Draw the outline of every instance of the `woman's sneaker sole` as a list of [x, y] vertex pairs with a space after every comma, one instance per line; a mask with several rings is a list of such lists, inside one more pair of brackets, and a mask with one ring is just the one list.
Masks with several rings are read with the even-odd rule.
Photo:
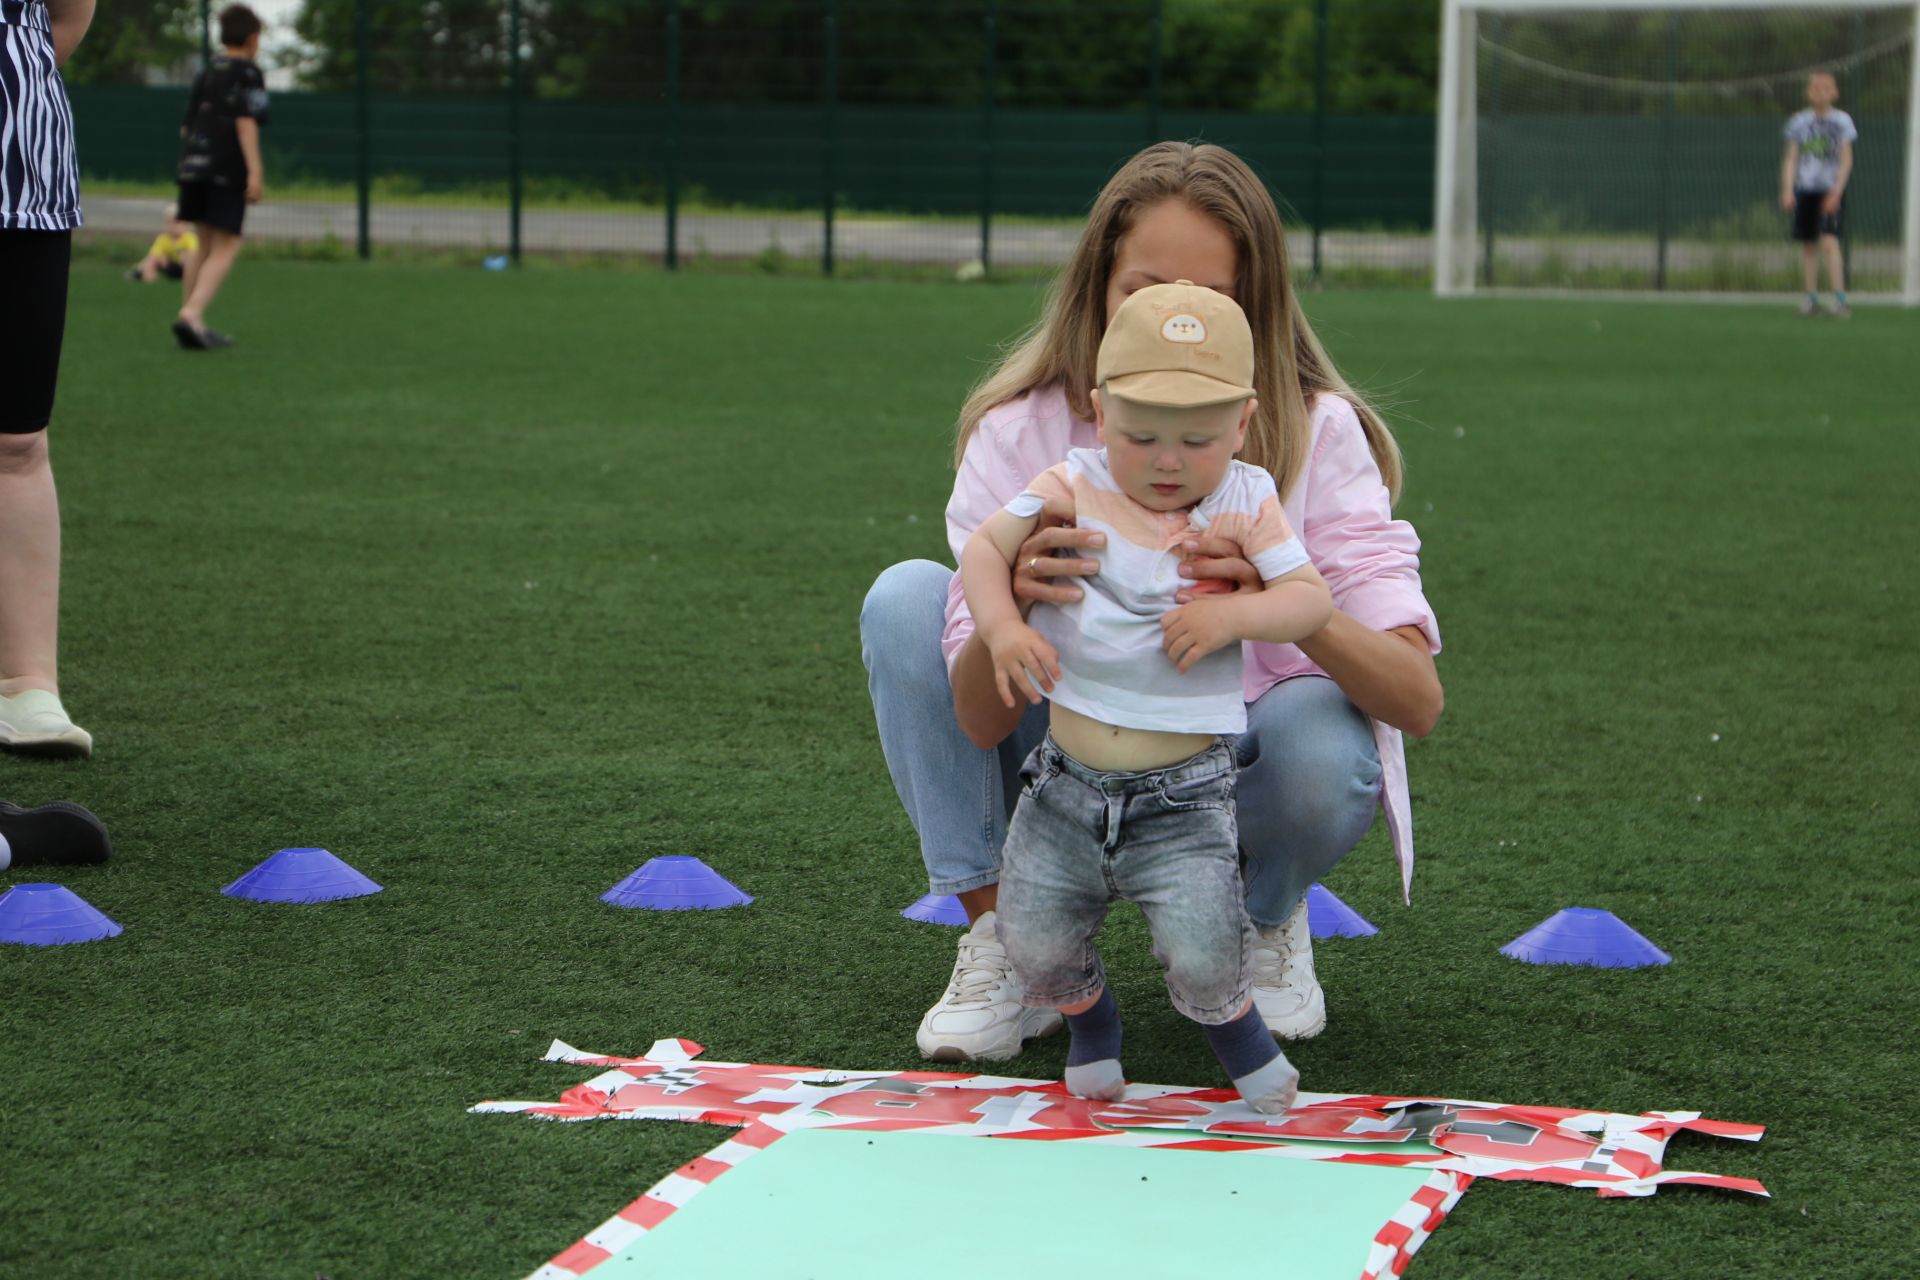
[[16, 754], [56, 758], [89, 758], [92, 753], [92, 738], [86, 731], [76, 726], [67, 732], [55, 735], [0, 735], [0, 747]]
[[932, 1035], [923, 1024], [915, 1040], [923, 1057], [935, 1062], [960, 1063], [973, 1061], [999, 1062], [1011, 1059], [1021, 1054], [1025, 1041], [1057, 1032], [1063, 1024], [1063, 1018], [1055, 1009], [1025, 1008], [1015, 1017], [985, 1033], [962, 1037]]
[[1316, 984], [1303, 1005], [1284, 1014], [1268, 1015], [1262, 1010], [1263, 1022], [1277, 1040], [1302, 1040], [1315, 1037], [1323, 1032], [1327, 1024], [1327, 1018], [1324, 991]]

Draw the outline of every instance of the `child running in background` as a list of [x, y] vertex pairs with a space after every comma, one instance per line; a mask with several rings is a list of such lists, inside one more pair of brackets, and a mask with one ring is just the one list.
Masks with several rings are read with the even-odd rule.
[[1836, 78], [1830, 71], [1816, 70], [1809, 75], [1804, 91], [1809, 107], [1792, 115], [1784, 129], [1785, 144], [1780, 175], [1780, 206], [1793, 214], [1792, 238], [1800, 243], [1805, 297], [1799, 313], [1808, 317], [1819, 316], [1819, 258], [1823, 249], [1833, 296], [1832, 316], [1845, 319], [1849, 315], [1840, 239], [1843, 230], [1844, 196], [1854, 168], [1853, 144], [1859, 134], [1849, 114], [1834, 107], [1839, 95]]
[[[1182, 281], [1135, 291], [1116, 311], [1100, 345], [1093, 401], [1102, 449], [1076, 449], [976, 530], [962, 551], [961, 580], [1004, 701], [1051, 699], [1049, 734], [1022, 768], [1023, 788], [1005, 842], [998, 903], [998, 929], [1030, 1006], [1059, 1008], [1072, 1032], [1065, 1083], [1077, 1096], [1116, 1100], [1124, 1091], [1119, 1013], [1093, 942], [1114, 898], [1137, 902], [1146, 916], [1176, 1009], [1199, 1024], [1243, 1099], [1262, 1112], [1284, 1112], [1296, 1096], [1298, 1077], [1251, 1004], [1251, 953], [1257, 936], [1245, 908], [1233, 798], [1236, 766], [1227, 736], [1245, 733], [1241, 641], [1289, 644], [1324, 628], [1333, 612], [1330, 593], [1287, 523], [1270, 473], [1235, 459], [1254, 409], [1252, 335], [1241, 308], [1223, 294]], [[1102, 562], [1078, 603], [1037, 605], [1024, 621], [1013, 597], [1009, 568], [1043, 512], [1104, 533], [1105, 546], [1082, 553]], [[1201, 531], [1235, 540], [1266, 588], [1175, 604], [1182, 542]]]
[[195, 80], [183, 122], [178, 205], [182, 218], [195, 224], [201, 245], [187, 260], [184, 273], [182, 305], [171, 328], [177, 343], [187, 350], [204, 350], [232, 346], [231, 339], [207, 327], [205, 316], [238, 256], [247, 206], [262, 200], [264, 176], [259, 134], [268, 117], [269, 98], [262, 72], [256, 63], [263, 27], [260, 17], [244, 4], [230, 4], [219, 12], [221, 50]]
[[155, 239], [144, 258], [127, 272], [127, 278], [135, 282], [152, 283], [163, 277], [173, 280], [183, 279], [185, 258], [199, 247], [199, 239], [192, 226], [180, 219], [177, 204], [169, 204], [165, 209], [163, 230]]

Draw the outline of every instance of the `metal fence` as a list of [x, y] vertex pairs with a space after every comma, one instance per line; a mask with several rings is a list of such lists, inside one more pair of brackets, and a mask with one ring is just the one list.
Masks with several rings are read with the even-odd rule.
[[[882, 261], [983, 273], [1063, 261], [1091, 198], [1116, 167], [1143, 144], [1168, 137], [1214, 140], [1243, 154], [1270, 185], [1296, 235], [1302, 266], [1424, 272], [1432, 204], [1433, 128], [1426, 71], [1368, 64], [1362, 29], [1433, 27], [1429, 0], [883, 0], [760, 0], [756, 3], [475, 0], [434, 7], [389, 0], [308, 0], [300, 33], [322, 49], [301, 68], [302, 89], [276, 92], [264, 146], [270, 200], [250, 216], [249, 234], [334, 241], [365, 257], [382, 246], [461, 247], [517, 257], [526, 252], [616, 252], [659, 257], [669, 268], [710, 257], [835, 273]], [[163, 184], [172, 174], [184, 93], [180, 86], [75, 85], [71, 87], [88, 179]], [[86, 208], [95, 227], [152, 218], [153, 201], [91, 197]], [[1196, 28], [1201, 10], [1237, 16], [1243, 41]], [[466, 16], [454, 26], [430, 26], [426, 15], [451, 8]], [[1414, 77], [1383, 103], [1378, 84]]]

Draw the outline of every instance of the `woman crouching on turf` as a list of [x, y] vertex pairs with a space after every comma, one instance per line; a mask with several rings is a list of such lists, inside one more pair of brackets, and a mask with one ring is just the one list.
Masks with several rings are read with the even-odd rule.
[[[1038, 323], [975, 388], [961, 413], [947, 532], [956, 555], [978, 525], [1076, 447], [1098, 447], [1089, 394], [1104, 325], [1127, 295], [1146, 286], [1186, 279], [1233, 297], [1246, 313], [1255, 343], [1258, 403], [1240, 458], [1272, 473], [1287, 519], [1330, 589], [1336, 609], [1327, 627], [1294, 645], [1246, 644], [1243, 655], [1249, 731], [1237, 742], [1239, 824], [1249, 913], [1260, 934], [1253, 956], [1255, 1005], [1279, 1038], [1310, 1038], [1325, 1027], [1325, 1000], [1313, 970], [1304, 894], [1356, 845], [1383, 807], [1405, 885], [1413, 862], [1402, 731], [1424, 737], [1442, 713], [1438, 627], [1420, 586], [1417, 535], [1390, 511], [1401, 484], [1401, 456], [1389, 431], [1335, 369], [1300, 309], [1290, 282], [1282, 223], [1267, 189], [1241, 159], [1219, 146], [1166, 142], [1142, 150], [1106, 184]], [[910, 560], [885, 570], [867, 595], [861, 615], [863, 654], [883, 752], [896, 790], [917, 832], [931, 891], [958, 895], [971, 921], [945, 993], [921, 1020], [919, 1050], [937, 1061], [1004, 1060], [1061, 1023], [1055, 1010], [1027, 1008], [995, 929], [999, 857], [1021, 764], [1046, 733], [1045, 706], [1004, 707], [954, 573], [944, 565]], [[1099, 546], [1098, 534], [1043, 522], [1018, 552], [1013, 589], [1021, 602], [1078, 600], [1072, 579], [1098, 570], [1075, 550]], [[1261, 590], [1260, 576], [1231, 541], [1204, 536], [1188, 544], [1180, 571], [1199, 590]]]

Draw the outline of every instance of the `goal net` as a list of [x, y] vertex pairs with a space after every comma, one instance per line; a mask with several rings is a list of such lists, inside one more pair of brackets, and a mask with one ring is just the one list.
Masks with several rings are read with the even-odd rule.
[[1679, 293], [1780, 293], [1799, 289], [1799, 257], [1788, 241], [1791, 216], [1780, 207], [1783, 131], [1791, 115], [1806, 107], [1806, 82], [1815, 70], [1831, 71], [1858, 134], [1841, 226], [1851, 292], [1920, 303], [1920, 73], [1915, 56], [1920, 3], [1772, 3], [1767, 0], [1446, 0], [1443, 31], [1435, 228], [1435, 284], [1442, 295], [1485, 290], [1619, 290]]

